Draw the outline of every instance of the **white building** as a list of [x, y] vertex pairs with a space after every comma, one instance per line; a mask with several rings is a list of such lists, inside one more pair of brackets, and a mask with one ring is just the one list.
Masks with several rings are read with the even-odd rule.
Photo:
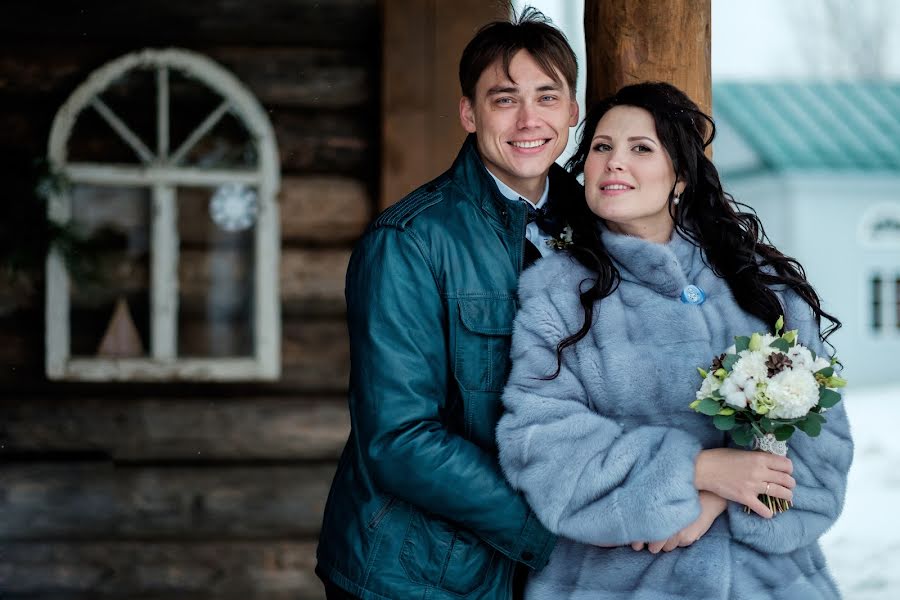
[[714, 114], [718, 129], [713, 155], [726, 189], [738, 200], [756, 209], [772, 242], [783, 252], [799, 260], [823, 301], [823, 307], [843, 321], [843, 328], [830, 338], [846, 368], [845, 374], [853, 387], [900, 382], [900, 83], [874, 82], [822, 83], [716, 83], [713, 89]]

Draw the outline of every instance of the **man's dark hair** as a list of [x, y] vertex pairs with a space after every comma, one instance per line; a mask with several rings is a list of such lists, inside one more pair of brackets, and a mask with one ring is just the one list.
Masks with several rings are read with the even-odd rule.
[[577, 59], [565, 36], [543, 13], [532, 7], [526, 7], [520, 14], [507, 21], [494, 21], [481, 28], [463, 51], [459, 68], [459, 77], [463, 95], [474, 101], [476, 84], [482, 73], [499, 58], [506, 74], [510, 79], [509, 66], [512, 59], [521, 49], [527, 51], [545, 73], [561, 86], [560, 75], [565, 80], [574, 98], [576, 88], [577, 74]]

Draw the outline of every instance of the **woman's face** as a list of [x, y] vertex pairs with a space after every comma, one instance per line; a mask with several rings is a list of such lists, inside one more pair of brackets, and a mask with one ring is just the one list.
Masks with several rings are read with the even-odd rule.
[[595, 129], [591, 149], [584, 166], [584, 178], [586, 198], [590, 210], [603, 219], [611, 230], [658, 242], [668, 242], [674, 225], [668, 209], [669, 198], [674, 187], [679, 194], [684, 186], [680, 181], [676, 189], [676, 177], [671, 159], [658, 137], [652, 115], [644, 109], [630, 106], [616, 106], [605, 113]]

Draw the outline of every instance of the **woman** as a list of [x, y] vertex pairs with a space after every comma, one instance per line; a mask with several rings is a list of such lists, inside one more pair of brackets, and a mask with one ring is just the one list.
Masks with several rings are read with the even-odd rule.
[[[825, 312], [799, 264], [768, 244], [756, 215], [738, 212], [703, 151], [714, 135], [713, 123], [681, 91], [664, 83], [627, 86], [587, 114], [578, 150], [568, 165], [577, 174], [584, 173], [585, 200], [567, 208], [574, 243], [564, 252], [542, 260], [523, 274], [512, 346], [513, 367], [503, 398], [507, 410], [498, 427], [501, 466], [514, 487], [523, 491], [541, 522], [560, 537], [547, 567], [529, 578], [526, 598], [733, 599], [839, 597], [817, 541], [840, 514], [853, 448], [842, 403], [830, 411], [822, 434], [815, 440], [799, 433], [790, 440], [789, 459], [727, 446], [727, 436], [713, 427], [709, 418], [688, 409], [700, 381], [696, 370], [733, 343], [733, 336], [769, 330], [783, 313], [788, 329], [800, 329], [800, 342], [822, 354], [821, 317], [841, 325]], [[794, 501], [792, 509], [775, 517], [756, 497], [760, 493]], [[704, 291], [699, 300], [681, 293], [690, 284]]]

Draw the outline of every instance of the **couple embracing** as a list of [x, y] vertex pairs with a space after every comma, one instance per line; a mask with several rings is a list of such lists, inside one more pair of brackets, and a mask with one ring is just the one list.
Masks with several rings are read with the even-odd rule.
[[[800, 265], [767, 243], [756, 215], [742, 212], [722, 188], [716, 169], [703, 152], [715, 131], [711, 122], [684, 93], [665, 83], [630, 85], [587, 110], [576, 152], [564, 170], [555, 164], [580, 116], [575, 96], [576, 59], [564, 36], [536, 11], [527, 10], [513, 22], [495, 22], [481, 29], [465, 49], [460, 64], [460, 118], [468, 137], [451, 169], [387, 209], [372, 223], [353, 253], [345, 282], [351, 353], [350, 432], [328, 497], [316, 566], [329, 598], [421, 599], [670, 599], [839, 598], [817, 540], [837, 520], [843, 501], [853, 446], [842, 404], [833, 409], [820, 439], [792, 438], [790, 459], [729, 446], [724, 433], [688, 407], [697, 389], [696, 367], [728, 347], [736, 334], [764, 330], [782, 315], [804, 345], [825, 356], [821, 319], [840, 324], [823, 310]], [[792, 509], [776, 516], [757, 497], [761, 494], [794, 502]], [[701, 301], [683, 301], [689, 286], [703, 290]]]

